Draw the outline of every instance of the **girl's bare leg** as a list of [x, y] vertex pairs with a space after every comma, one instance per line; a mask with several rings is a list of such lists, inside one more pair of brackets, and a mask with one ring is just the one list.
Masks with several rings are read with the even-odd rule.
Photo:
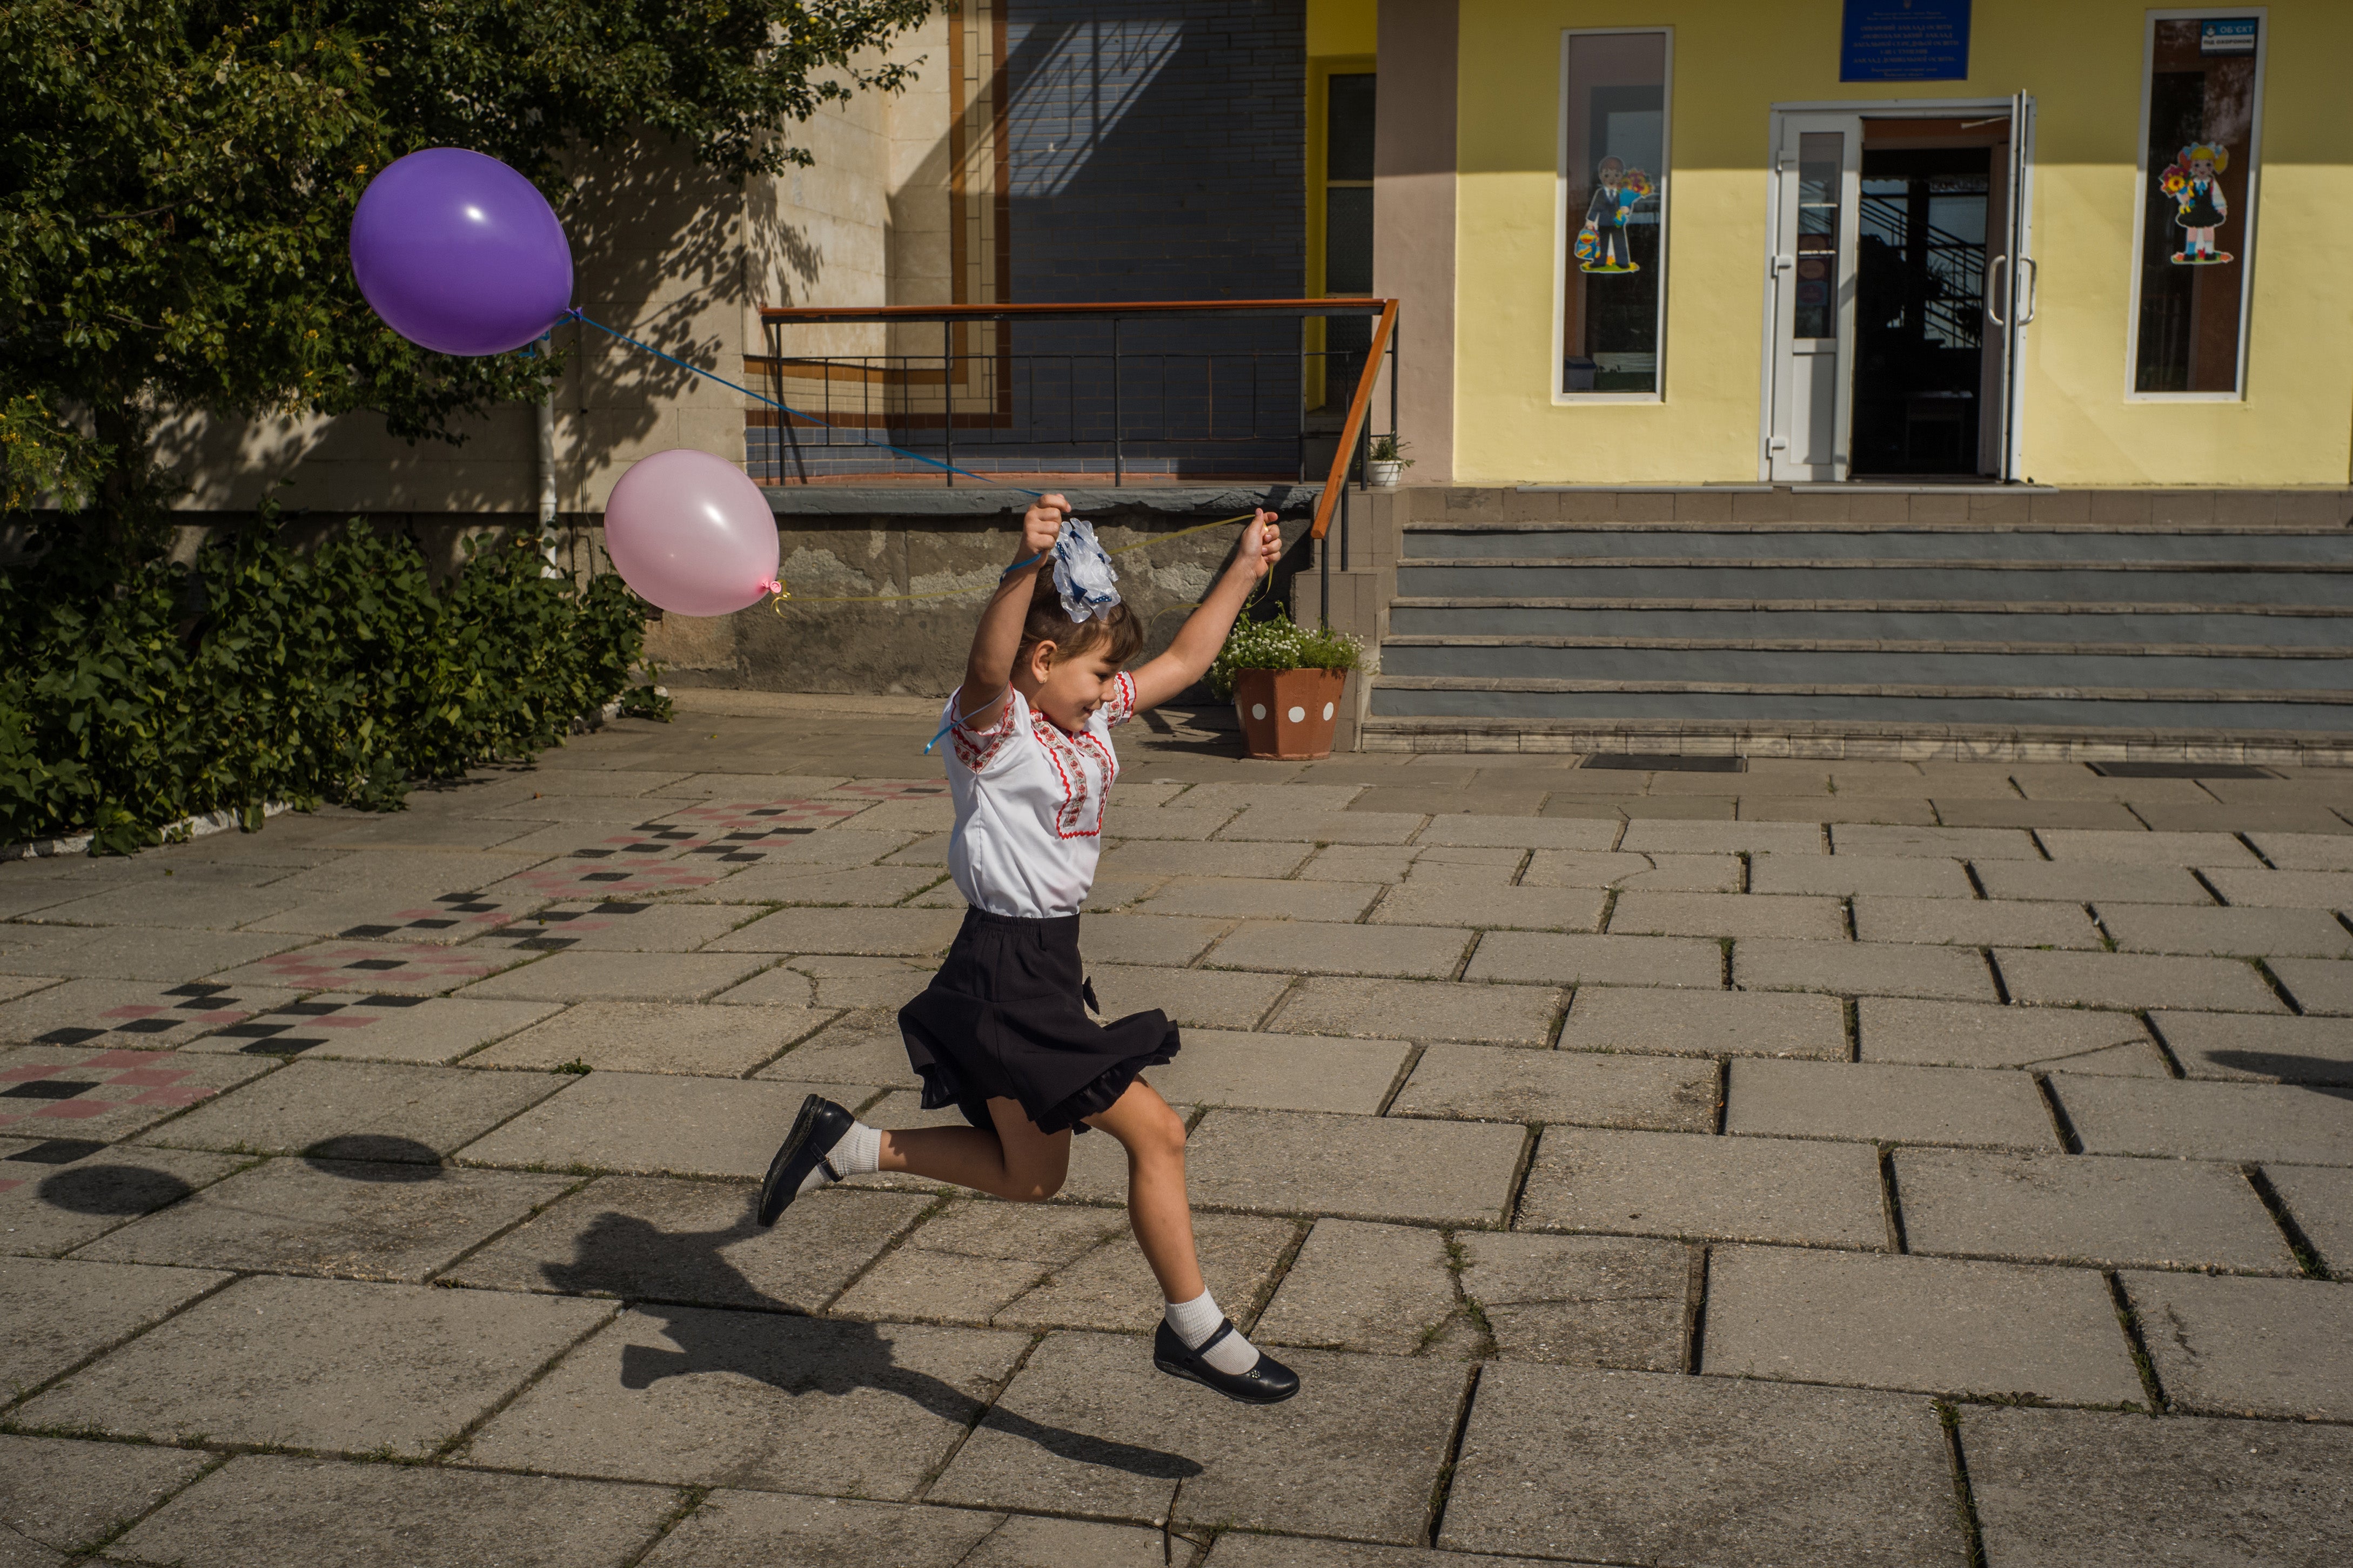
[[1042, 1202], [1058, 1193], [1067, 1173], [1071, 1132], [1043, 1133], [1029, 1121], [1017, 1100], [993, 1098], [988, 1103], [997, 1130], [991, 1131], [967, 1126], [883, 1131], [879, 1159], [881, 1170], [902, 1172], [961, 1185], [1014, 1201]]
[[1186, 1185], [1185, 1163], [1186, 1132], [1183, 1121], [1155, 1090], [1139, 1078], [1108, 1110], [1088, 1119], [1090, 1125], [1113, 1135], [1126, 1148], [1130, 1170], [1129, 1209], [1132, 1230], [1167, 1300], [1181, 1303], [1200, 1297], [1207, 1289], [1198, 1267]]

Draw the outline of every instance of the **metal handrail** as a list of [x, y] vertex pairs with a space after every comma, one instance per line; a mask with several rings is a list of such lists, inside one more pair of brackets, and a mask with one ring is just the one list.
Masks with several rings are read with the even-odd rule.
[[[1335, 506], [1344, 493], [1348, 468], [1358, 457], [1357, 447], [1363, 443], [1371, 395], [1380, 374], [1383, 359], [1391, 347], [1398, 318], [1398, 300], [1392, 299], [1378, 301], [1382, 307], [1342, 429], [1331, 468], [1318, 502], [1311, 537], [1320, 542], [1328, 531]], [[1392, 432], [1394, 436], [1394, 403], [1395, 379], [1392, 375], [1393, 407]]]

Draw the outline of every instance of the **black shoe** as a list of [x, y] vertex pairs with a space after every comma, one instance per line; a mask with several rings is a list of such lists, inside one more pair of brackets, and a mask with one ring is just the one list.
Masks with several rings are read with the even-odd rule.
[[[1300, 1381], [1296, 1373], [1261, 1351], [1255, 1365], [1242, 1373], [1227, 1373], [1201, 1360], [1202, 1352], [1189, 1349], [1164, 1320], [1155, 1337], [1154, 1363], [1161, 1372], [1198, 1383], [1239, 1402], [1266, 1405], [1290, 1398], [1299, 1391]], [[1235, 1331], [1229, 1318], [1201, 1348], [1204, 1352]]]
[[821, 1167], [829, 1182], [842, 1179], [826, 1156], [854, 1124], [854, 1117], [844, 1108], [815, 1093], [804, 1100], [789, 1134], [772, 1161], [762, 1185], [757, 1214], [759, 1224], [772, 1226], [798, 1194], [809, 1172]]

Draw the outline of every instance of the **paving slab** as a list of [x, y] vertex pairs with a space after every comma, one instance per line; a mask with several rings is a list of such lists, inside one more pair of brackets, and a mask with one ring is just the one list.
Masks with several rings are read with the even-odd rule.
[[2187, 1413], [2343, 1422], [2353, 1418], [2353, 1285], [2309, 1279], [2266, 1279], [2182, 1274], [2128, 1272], [2118, 1276], [2140, 1321], [2141, 1334], [2170, 1407]]
[[1580, 1051], [1543, 1051], [1465, 1044], [1429, 1046], [1388, 1111], [1391, 1116], [1513, 1122], [1560, 1123], [1688, 1131], [1713, 1131], [1718, 1110], [1718, 1074], [1714, 1061], [1696, 1062]]
[[919, 1226], [845, 1293], [834, 1310], [849, 1317], [989, 1325], [1001, 1310], [1038, 1284], [1099, 1250], [1126, 1240], [1126, 1219], [1119, 1211], [1064, 1205], [1018, 1205], [960, 1197]]
[[139, 926], [87, 927], [0, 925], [0, 973], [23, 975], [137, 980], [170, 984], [214, 975], [269, 984], [268, 977], [249, 977], [240, 970], [275, 953], [301, 945], [308, 940], [301, 935], [189, 930]]
[[2083, 861], [1988, 860], [1974, 864], [1974, 873], [1990, 900], [2092, 901], [2104, 905], [2130, 902], [2214, 906], [2213, 896], [2187, 868]]
[[1414, 881], [1391, 889], [1371, 914], [1375, 924], [1410, 924], [1540, 931], [1598, 931], [1607, 895], [1598, 889], [1499, 886], [1440, 880], [1430, 882]]
[[1401, 1356], [1424, 1353], [1461, 1308], [1445, 1237], [1431, 1227], [1319, 1218], [1260, 1320], [1250, 1331], [1255, 1343], [1338, 1349]]
[[1238, 1106], [1276, 1110], [1377, 1114], [1413, 1048], [1404, 1041], [1356, 1041], [1324, 1037], [1196, 1029], [1186, 1032], [1182, 1049], [1172, 1062], [1152, 1069], [1152, 1084], [1169, 1100], [1201, 1106]]
[[1618, 1367], [1674, 1373], [1683, 1368], [1694, 1257], [1692, 1249], [1672, 1242], [1602, 1237], [1469, 1232], [1460, 1238], [1465, 1260], [1460, 1281], [1464, 1296], [1478, 1305], [1493, 1338], [1495, 1354], [1507, 1361], [1533, 1361], [1559, 1365]]
[[2168, 1011], [2153, 1012], [2151, 1020], [2187, 1078], [2238, 1081], [2286, 1082], [2353, 1086], [2353, 1020], [2326, 1016], [2288, 1017]]
[[463, 1450], [465, 1458], [491, 1467], [702, 1485], [722, 1484], [903, 1500], [938, 1466], [1009, 1375], [1029, 1342], [1027, 1335], [913, 1325], [831, 1321], [769, 1313], [650, 1306], [627, 1310], [480, 1430]]
[[503, 931], [530, 912], [540, 900], [528, 897], [486, 897], [467, 893], [421, 895], [404, 889], [360, 890], [314, 896], [254, 924], [257, 931], [449, 946]]
[[1976, 947], [1993, 945], [2099, 951], [2104, 947], [2099, 931], [2081, 903], [1890, 898], [1864, 895], [1854, 900], [1855, 935], [1862, 942], [1957, 944]]
[[[1124, 1234], [1033, 1286], [994, 1316], [996, 1326], [1029, 1329], [1091, 1329], [1142, 1334], [1151, 1332], [1162, 1320], [1164, 1296], [1140, 1249], [1125, 1237]], [[1250, 1321], [1272, 1289], [1280, 1265], [1296, 1246], [1300, 1227], [1293, 1219], [1204, 1212], [1194, 1216], [1196, 1242], [1203, 1275], [1223, 1308], [1240, 1323]], [[1124, 1189], [1124, 1168], [1116, 1173]]]
[[302, 992], [348, 992], [363, 988], [371, 993], [426, 996], [446, 993], [527, 962], [537, 955], [530, 952], [479, 944], [447, 946], [417, 942], [335, 941], [312, 943], [219, 973], [212, 977], [227, 984], [279, 986]]
[[1271, 1534], [1229, 1531], [1216, 1538], [1204, 1568], [1521, 1568], [1524, 1560]]
[[885, 1007], [894, 1011], [926, 987], [937, 966], [928, 959], [818, 954], [795, 957], [712, 997], [714, 1003], [730, 1005], [771, 1005], [827, 1008]]
[[1806, 1388], [1769, 1383], [1501, 1363], [1486, 1369], [1468, 1425], [1438, 1543], [1443, 1549], [1604, 1563], [1677, 1563], [1697, 1568], [1949, 1568], [1967, 1562], [1945, 1439], [1930, 1401], [1852, 1389]]
[[1500, 1226], [1527, 1134], [1518, 1126], [1216, 1109], [1198, 1124], [1189, 1139], [1188, 1186], [1196, 1204], [1246, 1211]]
[[164, 986], [150, 982], [79, 979], [55, 984], [0, 1006], [0, 1041], [156, 1050], [175, 1048], [223, 1026], [242, 1023], [258, 1013], [294, 1001], [296, 993], [286, 989], [236, 988], [203, 983]]
[[1926, 857], [1978, 861], [2038, 861], [2043, 858], [2031, 835], [2022, 830], [1989, 827], [1947, 827], [1896, 825], [1839, 825], [1831, 833], [1837, 854], [1873, 857]]
[[1136, 1337], [1057, 1333], [1047, 1337], [928, 1495], [935, 1501], [970, 1506], [1052, 1510], [1146, 1523], [1167, 1516], [1175, 1491], [1175, 1522], [1293, 1530], [1401, 1543], [1419, 1539], [1468, 1371], [1461, 1365], [1298, 1350], [1284, 1359], [1301, 1373], [1303, 1388], [1295, 1398], [1237, 1423], [1229, 1405], [1207, 1390], [1170, 1389]]
[[952, 910], [786, 908], [708, 943], [708, 952], [770, 952], [927, 956], [944, 952], [962, 922], [962, 912]]
[[1819, 824], [1934, 825], [1937, 820], [1936, 809], [1926, 795], [1907, 797], [1892, 794], [1834, 798], [1824, 796], [1788, 797], [1742, 795], [1738, 815], [1743, 820], [1802, 822]]
[[1556, 1043], [1561, 1050], [1627, 1052], [1692, 1056], [1752, 1055], [1846, 1060], [1848, 1050], [1841, 1005], [1836, 998], [1814, 995], [1598, 986], [1585, 986], [1577, 992]]
[[[1271, 879], [1288, 878], [1298, 870], [1316, 851], [1313, 843], [1189, 843], [1162, 840], [1131, 840], [1107, 844], [1100, 859], [1100, 873], [1106, 877], [1142, 878], [1178, 877]], [[1343, 877], [1342, 880], [1380, 880], [1376, 878]]]
[[1993, 1068], [2050, 1068], [2063, 1066], [2068, 1071], [2151, 1077], [2168, 1076], [2162, 1060], [2136, 1015], [2077, 1009], [2036, 1008], [1885, 997], [1862, 997], [1857, 1004], [1858, 1032], [1861, 1061]]
[[1090, 970], [1096, 963], [1183, 967], [1194, 962], [1236, 923], [1232, 921], [1110, 912], [1085, 914], [1081, 924], [1081, 949]]
[[1836, 899], [1791, 895], [1764, 898], [1737, 895], [1636, 891], [1621, 893], [1612, 910], [1609, 928], [1611, 933], [1736, 938], [1764, 938], [1842, 942], [1848, 939], [1843, 907]]
[[2353, 1435], [2341, 1428], [2178, 1417], [2158, 1422], [2122, 1414], [1968, 1407], [1961, 1412], [1958, 1439], [1968, 1468], [1971, 1495], [1989, 1563], [2031, 1568], [2316, 1568], [2353, 1559]]
[[690, 952], [756, 916], [752, 911], [724, 905], [623, 900], [551, 904], [484, 940], [517, 942], [532, 950], [552, 952]]
[[2025, 1073], [1993, 1073], [1960, 1068], [1864, 1063], [1830, 1063], [1740, 1058], [1729, 1066], [1724, 1131], [1734, 1134], [2060, 1151], [2057, 1133], [2032, 1079]]
[[1982, 956], [1971, 951], [1926, 944], [1752, 940], [1736, 942], [1733, 957], [1733, 985], [1743, 990], [1816, 991], [1848, 995], [1895, 995], [1991, 1002], [1998, 998]]
[[[405, 848], [364, 850], [289, 873], [270, 884], [277, 889], [324, 896], [343, 896], [361, 891], [416, 895], [429, 899], [437, 894], [478, 891], [542, 862], [543, 855]], [[537, 813], [541, 820], [552, 814]]]
[[1469, 930], [1403, 925], [1338, 925], [1322, 922], [1246, 921], [1217, 944], [1203, 962], [1212, 967], [1291, 973], [1451, 979], [1473, 937]]
[[2353, 871], [2353, 840], [2340, 833], [2307, 834], [2261, 829], [2249, 834], [2264, 858], [2280, 869], [2307, 871]]
[[705, 999], [743, 981], [774, 962], [765, 953], [566, 952], [550, 954], [531, 964], [475, 984], [463, 994], [469, 997], [561, 1002], [595, 1001], [691, 1002]]
[[598, 1178], [445, 1272], [448, 1282], [489, 1289], [659, 1300], [712, 1307], [818, 1312], [924, 1211], [930, 1200], [918, 1194], [840, 1190], [814, 1194], [795, 1203], [772, 1228], [760, 1227], [752, 1217], [755, 1189], [744, 1184], [621, 1176]]
[[459, 1151], [464, 1163], [565, 1171], [691, 1176], [756, 1177], [764, 1173], [807, 1095], [818, 1092], [855, 1110], [875, 1097], [872, 1089], [850, 1084], [744, 1080], [596, 1070], [586, 1076], [506, 1073], [479, 1075], [500, 1080], [516, 1079], [563, 1089], [550, 1098], [534, 1097], [530, 1109]]
[[2254, 1189], [2241, 1173], [2214, 1163], [1905, 1147], [1893, 1156], [1908, 1251], [1912, 1253], [2114, 1268], [2204, 1268], [2291, 1277], [2297, 1262]]
[[1175, 970], [1155, 966], [1103, 963], [1090, 965], [1090, 977], [1107, 1018], [1157, 1007], [1179, 1026], [1242, 1029], [1254, 1028], [1289, 989], [1289, 977], [1233, 971]]
[[1137, 907], [1140, 913], [1229, 919], [1261, 918], [1347, 922], [1360, 919], [1383, 889], [1381, 884], [1314, 879], [1290, 880], [1263, 878], [1194, 876], [1173, 878]]
[[[1213, 833], [1231, 820], [1235, 813], [1222, 808], [1197, 810], [1176, 807], [1124, 807], [1107, 814], [1105, 827], [1107, 839], [1198, 842], [1208, 840]], [[1300, 840], [1311, 839], [1313, 836], [1303, 826], [1287, 837]]]
[[1521, 1228], [1878, 1249], [1891, 1245], [1875, 1152], [1862, 1145], [1550, 1127], [1540, 1140], [1514, 1223]]
[[[822, 907], [839, 906], [881, 908], [897, 904], [940, 883], [942, 868], [877, 866], [830, 867], [798, 861], [752, 867], [707, 889], [684, 896], [697, 900], [708, 900], [723, 909], [757, 903]], [[729, 925], [739, 924], [751, 918], [749, 911], [734, 908]]]
[[2004, 947], [1993, 952], [2012, 1001], [2027, 1005], [2103, 1006], [2126, 1009], [2165, 1007], [2278, 1014], [2287, 1009], [2252, 965], [2236, 960], [2131, 953], [2083, 953], [2021, 950]]
[[187, 1151], [152, 1150], [65, 1139], [28, 1143], [12, 1142], [0, 1162], [0, 1252], [27, 1256], [60, 1256], [142, 1215], [178, 1202], [248, 1163], [237, 1158]]
[[2098, 1079], [2060, 1071], [2048, 1079], [2085, 1152], [2141, 1154], [2195, 1159], [2353, 1166], [2353, 1101], [2327, 1091], [2286, 1085]]
[[188, 1309], [52, 1388], [14, 1414], [24, 1426], [74, 1428], [173, 1442], [197, 1437], [351, 1453], [430, 1454], [613, 1311], [609, 1303], [331, 1279], [263, 1276], [248, 1278]]
[[1742, 867], [1737, 858], [1730, 854], [1613, 853], [1598, 851], [1536, 850], [1518, 884], [1525, 887], [1620, 889], [1664, 891], [1735, 892], [1741, 889]]
[[263, 1058], [309, 1055], [317, 1059], [372, 1060], [442, 1066], [560, 1012], [558, 1002], [493, 1001], [347, 991], [322, 993], [264, 1008], [244, 1022], [218, 1028], [185, 1047], [193, 1053], [234, 1053]]
[[2272, 971], [2286, 987], [2305, 1013], [2339, 1016], [2353, 1016], [2353, 963], [2324, 960], [2282, 958], [2268, 963]]
[[1723, 983], [1723, 952], [1715, 941], [1687, 937], [1559, 935], [1501, 931], [1482, 937], [1464, 976], [1471, 981], [1534, 982], [1553, 984], [1676, 986], [1720, 989]]
[[754, 1559], [793, 1568], [883, 1563], [897, 1568], [1163, 1568], [1166, 1543], [1159, 1529], [976, 1510], [723, 1490], [714, 1492], [644, 1560], [652, 1568], [731, 1568]]
[[1267, 1023], [1286, 1032], [1433, 1040], [1457, 1040], [1541, 1046], [1546, 1042], [1566, 999], [1566, 992], [1550, 986], [1344, 979], [1310, 975], [1293, 987]]
[[11, 1001], [53, 986], [67, 983], [59, 976], [26, 976], [0, 974], [0, 1000]]
[[0, 1319], [9, 1323], [9, 1333], [0, 1341], [0, 1387], [11, 1400], [90, 1357], [132, 1336], [233, 1277], [224, 1272], [23, 1258], [0, 1258]]
[[2206, 871], [2206, 879], [2231, 906], [2334, 910], [2353, 909], [2353, 872], [2266, 870], [2226, 867]]
[[2353, 1170], [2274, 1165], [2266, 1167], [2264, 1173], [2295, 1223], [2332, 1278], [2341, 1281], [2353, 1280]]
[[185, 1056], [180, 1053], [36, 1046], [0, 1052], [0, 1134], [38, 1141], [56, 1139], [109, 1142], [128, 1138], [268, 1071], [272, 1062], [242, 1058]]
[[1608, 820], [1515, 816], [1508, 817], [1476, 815], [1436, 815], [1414, 840], [1417, 845], [1488, 847], [1520, 847], [1546, 851], [1609, 851], [1618, 832]]
[[2104, 1279], [2094, 1270], [2025, 1267], [2003, 1263], [1798, 1248], [1733, 1247], [1711, 1253], [1702, 1370], [1707, 1373], [1908, 1390], [1957, 1396], [2005, 1395], [2064, 1404], [2138, 1405], [2145, 1394]]
[[668, 1489], [415, 1466], [368, 1465], [271, 1455], [246, 1455], [205, 1479], [109, 1547], [109, 1561], [192, 1568], [309, 1568], [315, 1564], [399, 1563], [406, 1568], [471, 1568], [491, 1562], [518, 1568], [555, 1568], [625, 1563], [653, 1539], [677, 1503]]
[[1406, 812], [1305, 811], [1284, 806], [1252, 805], [1215, 832], [1219, 841], [1304, 841], [1335, 844], [1396, 845], [1411, 842], [1430, 819], [1421, 814]]
[[470, 1067], [550, 1069], [576, 1061], [595, 1069], [736, 1077], [754, 1071], [823, 1026], [833, 1015], [824, 1011], [783, 1006], [754, 1008], [690, 1004], [587, 1001], [467, 1059]]
[[2108, 831], [2063, 828], [2047, 830], [2038, 835], [2054, 861], [2089, 860], [2107, 863], [2212, 868], [2254, 867], [2260, 864], [2255, 856], [2230, 832], [2202, 832]]
[[2116, 801], [1947, 799], [1936, 802], [1936, 819], [1945, 826], [1958, 827], [2000, 827], [2042, 829], [2115, 829], [2145, 832], [2144, 823], [2123, 804]]
[[457, 1256], [562, 1195], [575, 1183], [568, 1177], [445, 1169], [415, 1163], [280, 1159], [264, 1163], [83, 1247], [77, 1256], [98, 1260], [421, 1283]]
[[[145, 1142], [164, 1146], [258, 1153], [310, 1153], [327, 1158], [362, 1158], [431, 1163], [564, 1087], [565, 1080], [549, 1075], [498, 1073], [374, 1063], [296, 1061], [232, 1096], [204, 1106], [147, 1134]], [[228, 1065], [239, 1058], [201, 1058]]]
[[0, 1561], [15, 1568], [47, 1568], [93, 1549], [218, 1462], [209, 1454], [110, 1443], [8, 1436], [0, 1437]]
[[895, 1010], [877, 1007], [844, 1012], [753, 1075], [758, 1079], [879, 1085], [913, 1089], [919, 1082], [911, 1066]]
[[[1406, 880], [1427, 850], [1419, 847], [1329, 845], [1315, 849], [1311, 859], [1295, 871], [1302, 879], [1392, 884]], [[1447, 859], [1430, 862], [1433, 872], [1457, 871], [1478, 874], [1480, 879], [1495, 885], [1508, 882], [1525, 855], [1524, 851], [1507, 848], [1444, 850]], [[1210, 874], [1206, 867], [1196, 874]]]
[[1968, 900], [1977, 897], [1964, 868], [1957, 860], [1913, 856], [1875, 857], [1844, 852], [1827, 857], [1815, 853], [1759, 855], [1750, 861], [1748, 889], [1751, 893], [1847, 897], [1864, 895], [1914, 899]]
[[2328, 910], [2296, 909], [2168, 907], [2149, 905], [2120, 905], [2100, 910], [2102, 923], [2125, 952], [2209, 955], [2306, 957], [2330, 959], [2353, 958], [2353, 934]]
[[1650, 819], [1630, 823], [1616, 847], [1624, 852], [1686, 854], [1820, 854], [1824, 850], [1820, 826], [1809, 823], [1679, 821]]

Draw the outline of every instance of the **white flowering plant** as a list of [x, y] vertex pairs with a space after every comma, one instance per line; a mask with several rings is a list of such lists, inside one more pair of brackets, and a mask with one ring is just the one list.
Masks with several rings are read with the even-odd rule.
[[1308, 629], [1295, 625], [1280, 607], [1266, 620], [1238, 620], [1205, 678], [1212, 694], [1221, 701], [1231, 697], [1237, 672], [1246, 669], [1323, 668], [1346, 670], [1356, 668], [1364, 653], [1360, 638], [1325, 627]]

